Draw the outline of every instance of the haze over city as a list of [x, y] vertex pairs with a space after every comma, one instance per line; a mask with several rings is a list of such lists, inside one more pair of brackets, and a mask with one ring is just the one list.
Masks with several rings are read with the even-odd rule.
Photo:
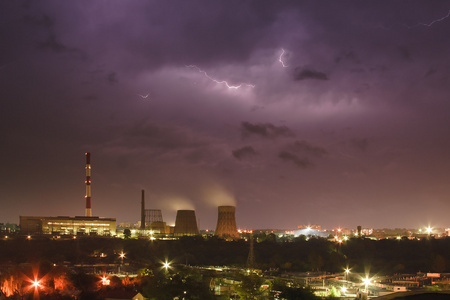
[[450, 4], [446, 1], [392, 1], [386, 2], [331, 1], [143, 1], [1, 1], [0, 6], [0, 119], [2, 169], [0, 180], [0, 221], [18, 223], [19, 215], [40, 216], [83, 216], [85, 204], [85, 151], [92, 154], [92, 215], [117, 218], [117, 223], [139, 221], [141, 189], [146, 190], [146, 208], [161, 208], [165, 222], [173, 224], [177, 209], [195, 209], [200, 229], [216, 227], [218, 205], [235, 205], [237, 226], [241, 228], [295, 228], [300, 224], [321, 224], [323, 228], [342, 227], [448, 227], [450, 151], [450, 60], [449, 56]]

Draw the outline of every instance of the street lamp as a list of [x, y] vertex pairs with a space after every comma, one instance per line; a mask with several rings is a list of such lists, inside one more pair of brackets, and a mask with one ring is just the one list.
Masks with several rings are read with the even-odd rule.
[[350, 269], [346, 268], [345, 271], [345, 280], [348, 281], [348, 274], [350, 273]]
[[103, 275], [102, 279], [101, 277], [102, 285], [106, 286], [109, 285], [110, 285], [110, 279], [104, 275]]
[[122, 264], [123, 262], [124, 257], [125, 259], [125, 255], [122, 251], [119, 255], [119, 257], [121, 258]]
[[362, 280], [365, 286], [365, 292], [368, 292], [368, 287], [371, 282], [371, 279], [367, 277]]

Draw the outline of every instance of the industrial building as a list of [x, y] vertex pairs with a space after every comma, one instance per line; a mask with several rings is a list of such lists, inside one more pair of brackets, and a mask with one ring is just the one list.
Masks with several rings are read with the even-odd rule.
[[50, 217], [28, 216], [20, 216], [20, 225], [22, 234], [37, 234], [70, 235], [88, 235], [111, 236], [116, 236], [116, 218], [87, 217], [83, 216], [70, 217], [66, 216]]

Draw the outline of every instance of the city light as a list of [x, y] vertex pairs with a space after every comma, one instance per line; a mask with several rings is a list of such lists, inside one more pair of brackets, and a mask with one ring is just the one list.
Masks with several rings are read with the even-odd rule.
[[103, 276], [101, 280], [102, 280], [102, 285], [106, 286], [110, 285], [110, 279], [104, 275]]
[[348, 280], [348, 276], [350, 272], [350, 269], [347, 267], [345, 270], [345, 280], [347, 281]]
[[35, 287], [33, 288], [38, 289], [40, 286], [41, 288], [41, 286], [38, 280], [36, 278], [32, 283], [32, 287]]
[[362, 281], [365, 287], [365, 292], [368, 292], [368, 287], [371, 283], [371, 279], [367, 277], [365, 278], [363, 278]]

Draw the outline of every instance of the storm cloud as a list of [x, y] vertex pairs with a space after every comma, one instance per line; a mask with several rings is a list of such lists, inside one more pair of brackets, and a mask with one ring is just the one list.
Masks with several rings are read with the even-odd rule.
[[[202, 222], [202, 229], [214, 229], [218, 202], [207, 199], [228, 198], [226, 202], [236, 204], [238, 226], [244, 228], [296, 228], [299, 223], [313, 222], [324, 227], [418, 227], [424, 225], [448, 227], [450, 188], [447, 181], [450, 126], [448, 115], [450, 108], [449, 5], [448, 1], [375, 1], [364, 3], [357, 1], [301, 1], [278, 2], [261, 0], [239, 1], [69, 1], [46, 0], [42, 1], [0, 1], [0, 129], [4, 172], [0, 176], [0, 199], [5, 199], [0, 214], [0, 222], [18, 222], [18, 215], [81, 215], [84, 211], [84, 152], [92, 154], [92, 206], [95, 215], [117, 218], [118, 223], [139, 220], [140, 190], [146, 189], [151, 207], [163, 209], [164, 222], [175, 221], [174, 203], [186, 198]], [[225, 190], [227, 197], [217, 197]]]
[[317, 71], [310, 69], [306, 69], [296, 68], [294, 72], [294, 80], [300, 81], [298, 80], [312, 79], [323, 80], [327, 80], [329, 79], [327, 75], [328, 74], [322, 73], [324, 72]]
[[246, 146], [232, 151], [232, 155], [237, 159], [240, 160], [247, 157], [251, 157], [255, 155], [257, 155], [257, 153], [253, 147], [251, 146]]
[[286, 151], [283, 151], [278, 154], [278, 157], [282, 160], [286, 162], [291, 162], [296, 166], [302, 169], [305, 169], [310, 168], [314, 166], [314, 164], [310, 162], [307, 158], [301, 158], [294, 154], [290, 152]]
[[254, 124], [247, 122], [241, 122], [241, 131], [242, 137], [246, 138], [252, 136], [259, 136], [265, 138], [288, 137], [293, 137], [294, 133], [286, 126], [276, 126], [270, 123], [264, 123]]

